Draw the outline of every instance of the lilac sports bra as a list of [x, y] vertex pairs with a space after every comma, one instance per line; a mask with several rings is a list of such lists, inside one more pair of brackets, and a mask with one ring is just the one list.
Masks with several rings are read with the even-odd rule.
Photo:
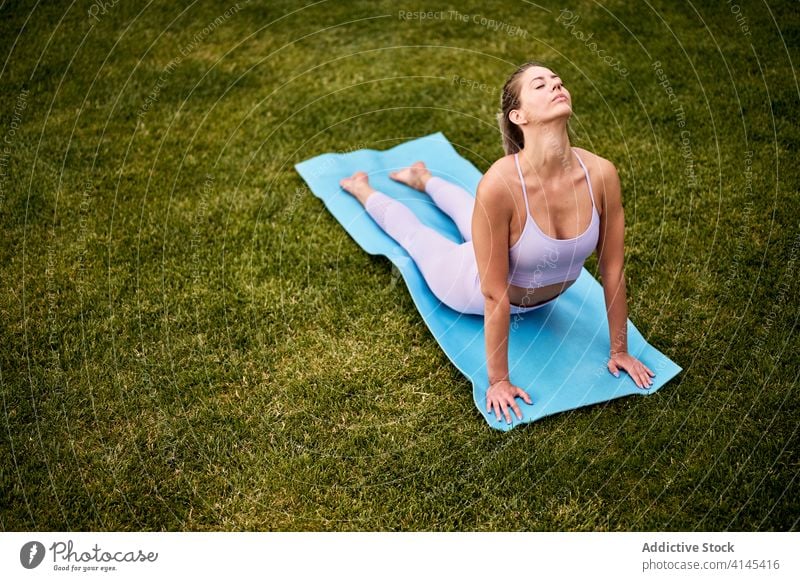
[[509, 284], [527, 288], [536, 288], [551, 284], [574, 280], [580, 275], [585, 261], [596, 248], [599, 237], [599, 215], [596, 209], [589, 173], [580, 157], [575, 153], [585, 174], [589, 189], [589, 194], [592, 204], [592, 216], [588, 229], [573, 239], [558, 239], [550, 237], [541, 230], [530, 214], [526, 188], [517, 153], [514, 157], [522, 186], [526, 210], [526, 222], [519, 240], [509, 250]]

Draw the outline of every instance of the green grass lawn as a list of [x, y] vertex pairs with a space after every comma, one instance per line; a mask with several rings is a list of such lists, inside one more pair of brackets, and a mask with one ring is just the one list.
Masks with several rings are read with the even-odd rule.
[[[568, 16], [557, 2], [458, 2], [401, 6], [392, 2], [179, 2], [85, 2], [0, 3], [0, 387], [3, 420], [0, 441], [0, 527], [11, 530], [797, 530], [800, 513], [797, 325], [800, 260], [797, 75], [800, 20], [792, 2], [720, 2], [581, 2]], [[322, 152], [387, 147], [439, 130], [483, 172], [503, 153], [494, 118], [503, 81], [516, 65], [532, 58], [552, 63], [574, 96], [573, 142], [615, 162], [621, 176], [625, 209], [629, 317], [649, 341], [685, 369], [653, 397], [629, 397], [543, 419], [505, 433], [489, 428], [473, 404], [471, 386], [437, 345], [387, 258], [365, 254], [306, 187], [292, 165]], [[400, 10], [438, 13], [423, 20]], [[585, 266], [598, 277], [595, 256]]]

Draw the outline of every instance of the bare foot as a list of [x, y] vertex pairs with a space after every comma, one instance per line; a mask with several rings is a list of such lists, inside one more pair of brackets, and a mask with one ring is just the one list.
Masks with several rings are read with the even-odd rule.
[[367, 199], [375, 190], [370, 186], [367, 174], [362, 171], [356, 171], [351, 177], [341, 179], [339, 183], [342, 188], [354, 196], [362, 205], [365, 205]]
[[407, 168], [390, 173], [390, 177], [395, 180], [405, 184], [419, 191], [424, 192], [427, 181], [432, 177], [431, 173], [422, 161], [418, 161]]

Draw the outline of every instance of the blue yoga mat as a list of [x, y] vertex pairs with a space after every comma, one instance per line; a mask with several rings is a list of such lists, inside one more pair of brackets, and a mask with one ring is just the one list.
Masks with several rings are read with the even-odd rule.
[[506, 431], [521, 423], [532, 422], [549, 415], [633, 394], [652, 394], [683, 370], [645, 340], [628, 319], [628, 351], [656, 374], [648, 391], [638, 388], [632, 378], [622, 369], [618, 378], [608, 372], [609, 332], [602, 285], [584, 268], [576, 283], [546, 307], [520, 315], [511, 315], [508, 350], [510, 379], [516, 385], [527, 391], [534, 403], [515, 398], [524, 417], [518, 419], [511, 409], [511, 425], [486, 410], [487, 379], [483, 316], [462, 314], [447, 307], [433, 295], [413, 260], [404, 249], [379, 227], [355, 198], [340, 188], [339, 180], [359, 170], [367, 172], [374, 188], [409, 205], [422, 222], [456, 242], [464, 241], [451, 219], [434, 205], [427, 195], [392, 180], [388, 174], [422, 159], [433, 174], [458, 184], [474, 195], [482, 175], [476, 167], [460, 156], [442, 133], [438, 132], [382, 151], [366, 149], [345, 153], [326, 153], [298, 163], [295, 167], [312, 191], [356, 242], [368, 253], [384, 255], [397, 266], [422, 317], [435, 338], [454, 365], [472, 382], [475, 405], [491, 427]]

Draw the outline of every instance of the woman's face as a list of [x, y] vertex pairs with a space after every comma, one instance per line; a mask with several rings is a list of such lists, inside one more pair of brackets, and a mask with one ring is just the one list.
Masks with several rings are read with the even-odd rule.
[[[520, 106], [517, 110], [524, 121], [547, 121], [557, 117], [570, 116], [572, 112], [571, 96], [563, 86], [560, 77], [548, 68], [539, 66], [534, 66], [525, 70], [521, 76], [519, 88], [520, 92]], [[519, 122], [512, 116], [511, 121]]]

